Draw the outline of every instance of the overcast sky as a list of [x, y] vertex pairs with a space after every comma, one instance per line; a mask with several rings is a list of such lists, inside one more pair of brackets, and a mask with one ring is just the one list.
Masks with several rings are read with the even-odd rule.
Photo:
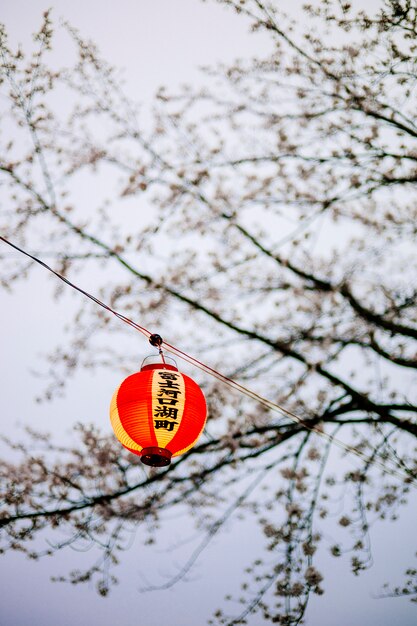
[[[155, 626], [164, 623], [174, 626], [198, 626], [205, 623], [211, 611], [218, 607], [229, 590], [237, 591], [241, 569], [247, 564], [248, 547], [262, 544], [256, 528], [248, 524], [230, 524], [200, 559], [189, 581], [164, 592], [140, 594], [143, 572], [149, 570], [150, 582], [164, 581], [163, 574], [175, 572], [193, 548], [193, 542], [174, 552], [165, 550], [193, 534], [191, 525], [186, 519], [172, 520], [172, 534], [164, 532], [161, 545], [145, 549], [139, 531], [119, 570], [121, 584], [104, 600], [88, 585], [77, 587], [50, 583], [49, 576], [67, 572], [81, 561], [91, 558], [90, 554], [71, 553], [34, 563], [15, 553], [0, 559], [0, 626], [68, 626], [90, 624], [132, 626]], [[198, 0], [81, 0], [46, 2], [38, 0], [2, 0], [0, 20], [5, 23], [13, 42], [28, 45], [30, 33], [38, 27], [44, 10], [52, 5], [54, 20], [65, 19], [80, 29], [82, 35], [92, 38], [112, 64], [126, 68], [126, 79], [129, 93], [147, 104], [160, 84], [175, 85], [200, 79], [196, 66], [231, 61], [234, 57], [268, 49], [268, 44], [259, 36], [249, 35], [245, 21], [211, 2], [203, 3]], [[30, 285], [22, 283], [13, 295], [0, 294], [0, 310], [2, 358], [0, 364], [3, 405], [3, 431], [10, 436], [18, 435], [18, 424], [31, 424], [66, 437], [72, 424], [78, 420], [93, 421], [108, 430], [108, 403], [116, 383], [111, 372], [98, 375], [78, 374], [68, 388], [66, 397], [47, 405], [34, 403], [34, 398], [44, 383], [32, 374], [41, 355], [58, 343], [66, 310], [78, 295], [66, 294], [59, 303], [52, 302], [53, 281], [40, 269], [33, 272]], [[412, 626], [415, 622], [415, 607], [404, 599], [386, 601], [373, 599], [385, 581], [399, 579], [406, 564], [410, 561], [415, 529], [414, 516], [410, 513], [395, 524], [378, 525], [374, 537], [375, 567], [357, 579], [351, 575], [345, 562], [323, 556], [323, 567], [328, 565], [325, 585], [326, 597], [312, 600], [307, 623], [313, 626], [350, 626], [354, 624], [370, 626]], [[67, 57], [68, 47], [63, 36], [58, 36], [54, 53], [58, 62]]]

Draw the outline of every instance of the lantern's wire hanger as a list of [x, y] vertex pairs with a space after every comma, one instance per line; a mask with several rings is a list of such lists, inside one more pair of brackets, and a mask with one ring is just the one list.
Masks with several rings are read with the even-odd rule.
[[157, 347], [160, 355], [165, 364], [165, 359], [162, 346], [169, 352], [219, 380], [223, 383], [275, 412], [288, 417], [295, 423], [327, 440], [344, 451], [354, 455], [369, 464], [370, 463], [379, 467], [385, 472], [417, 487], [417, 483], [412, 472], [407, 473], [396, 468], [389, 467], [377, 458], [370, 458], [356, 448], [347, 444], [312, 424], [285, 408], [267, 399], [214, 369], [195, 358], [163, 340], [161, 336], [153, 333], [117, 311], [94, 296], [69, 280], [40, 259], [0, 235], [0, 240], [40, 265], [46, 269], [75, 290], [79, 292], [103, 308], [123, 322], [131, 326], [145, 336], [153, 346]]

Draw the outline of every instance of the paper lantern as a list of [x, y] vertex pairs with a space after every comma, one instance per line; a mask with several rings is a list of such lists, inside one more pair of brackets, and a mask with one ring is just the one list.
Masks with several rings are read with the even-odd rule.
[[161, 467], [170, 464], [171, 458], [183, 454], [193, 446], [201, 434], [205, 424], [207, 412], [205, 398], [200, 388], [191, 378], [179, 372], [173, 360], [166, 356], [162, 361], [155, 357], [150, 357], [144, 361], [140, 372], [134, 373], [124, 380], [114, 394], [110, 405], [110, 418], [113, 429], [120, 443], [131, 452], [140, 456], [144, 464]]

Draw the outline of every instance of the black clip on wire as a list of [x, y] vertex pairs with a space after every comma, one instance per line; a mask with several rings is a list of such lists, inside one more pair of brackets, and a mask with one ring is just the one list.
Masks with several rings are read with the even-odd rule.
[[158, 334], [151, 334], [149, 338], [149, 342], [151, 345], [160, 349], [163, 342], [163, 341], [162, 337]]
[[150, 344], [158, 348], [159, 354], [161, 358], [165, 368], [166, 362], [164, 356], [162, 348], [163, 339], [162, 338], [159, 334], [154, 334], [150, 335], [149, 340]]

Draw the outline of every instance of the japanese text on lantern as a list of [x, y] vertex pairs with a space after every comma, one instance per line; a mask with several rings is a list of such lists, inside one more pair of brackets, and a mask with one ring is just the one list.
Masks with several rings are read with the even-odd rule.
[[171, 433], [178, 425], [179, 407], [184, 403], [184, 392], [180, 385], [181, 375], [175, 373], [163, 371], [158, 371], [155, 375], [158, 377], [156, 383], [156, 397], [154, 401], [153, 411], [154, 425], [156, 430], [163, 429]]

